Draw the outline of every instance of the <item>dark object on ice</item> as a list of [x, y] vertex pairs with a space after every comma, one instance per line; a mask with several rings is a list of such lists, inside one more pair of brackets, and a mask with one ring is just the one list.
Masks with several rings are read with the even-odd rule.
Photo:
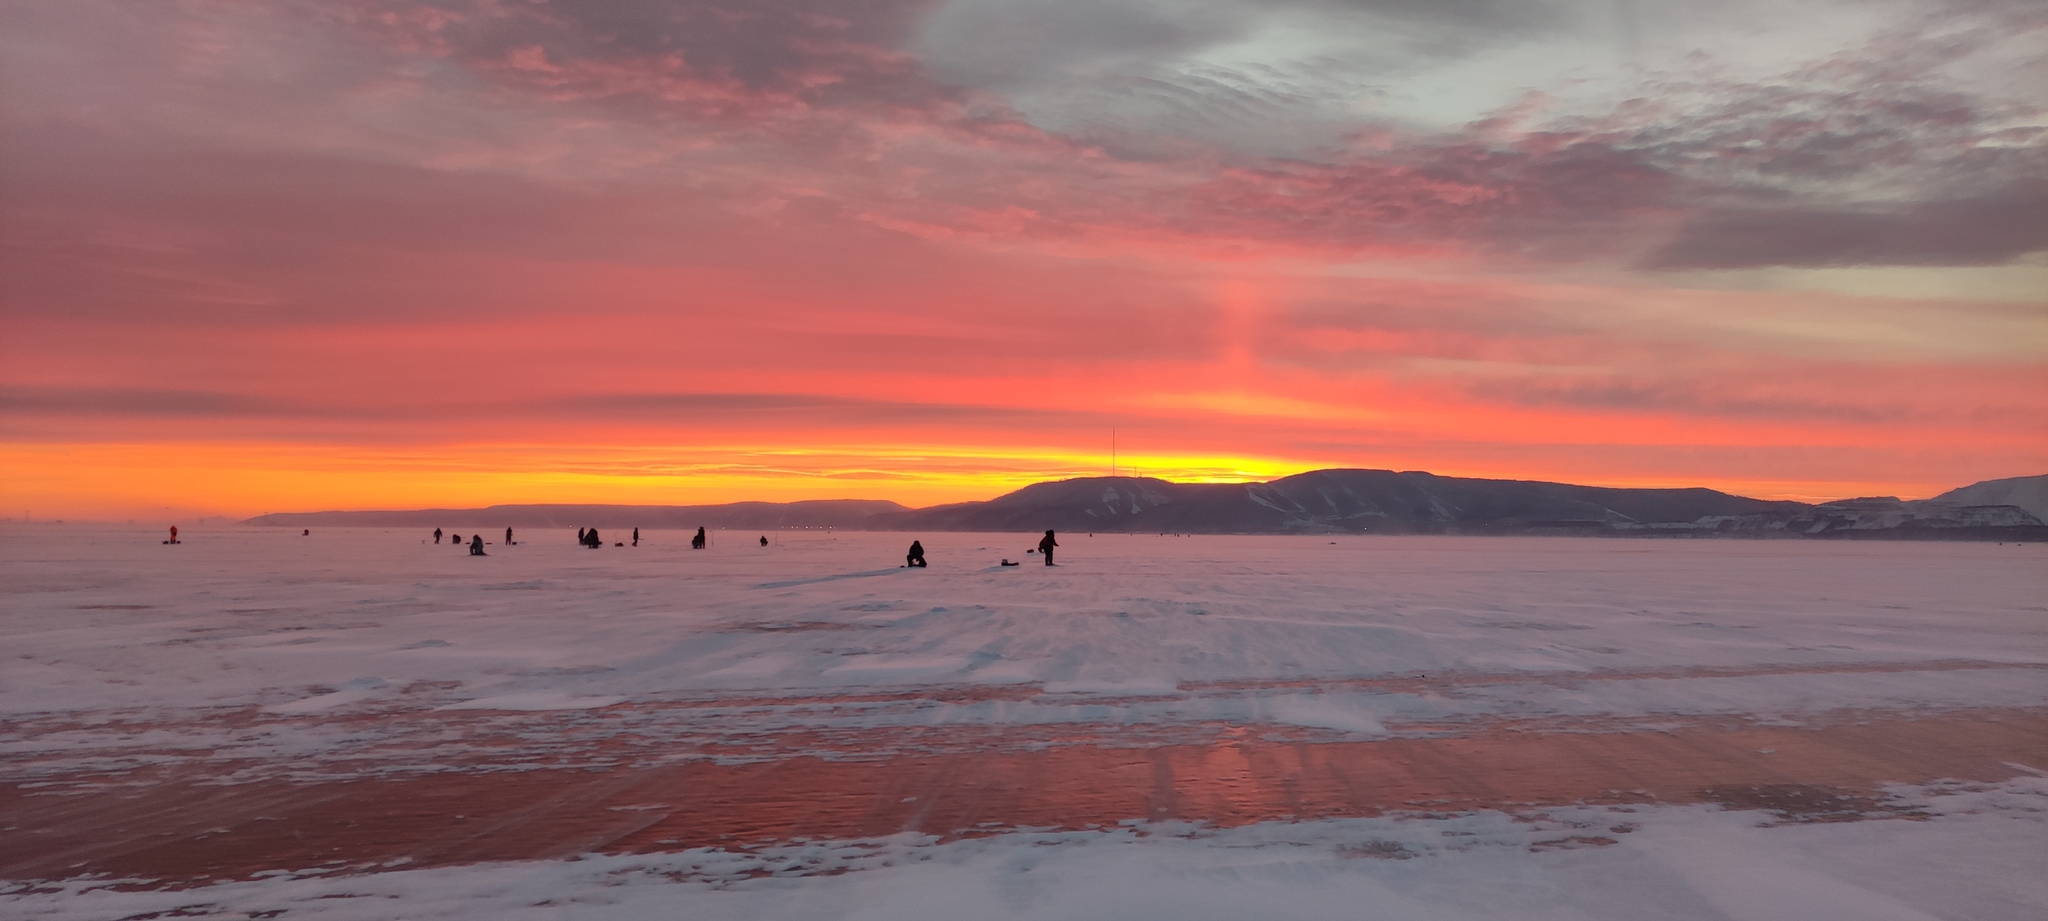
[[513, 528], [507, 526], [505, 534], [505, 545], [509, 546], [514, 545], [513, 534]]
[[1014, 562], [1010, 561], [1006, 558], [1004, 558], [999, 565], [1007, 567], [1021, 565], [1021, 562]]
[[451, 545], [458, 546], [458, 547], [464, 544], [463, 540], [459, 534], [451, 534], [450, 537], [451, 541]]
[[472, 536], [469, 546], [469, 555], [474, 556], [485, 556], [484, 543], [480, 534]]
[[700, 526], [691, 541], [691, 549], [704, 549], [707, 542], [707, 538], [705, 528]]
[[596, 549], [603, 547], [602, 540], [597, 529], [591, 528], [584, 532], [583, 545], [589, 548]]
[[587, 540], [586, 529], [579, 527], [577, 543], [587, 545]]
[[623, 547], [627, 545], [623, 542], [618, 542], [613, 545], [616, 547]]
[[302, 532], [302, 536], [310, 536], [310, 529], [303, 529]]
[[1048, 529], [1038, 545], [1038, 550], [1044, 555], [1045, 565], [1050, 566], [1054, 565], [1053, 560], [1054, 548], [1058, 546], [1053, 529]]
[[928, 565], [924, 555], [924, 550], [919, 541], [914, 540], [908, 551], [905, 566], [922, 568]]
[[759, 538], [760, 546], [765, 547], [769, 545], [769, 539], [764, 535]]
[[169, 528], [170, 538], [167, 540], [161, 542], [167, 545], [181, 543], [178, 539], [178, 528], [174, 525]]
[[437, 527], [433, 532], [434, 544], [440, 544], [443, 536], [443, 533], [441, 529]]
[[636, 548], [640, 540], [639, 528], [635, 527], [632, 532], [631, 542]]

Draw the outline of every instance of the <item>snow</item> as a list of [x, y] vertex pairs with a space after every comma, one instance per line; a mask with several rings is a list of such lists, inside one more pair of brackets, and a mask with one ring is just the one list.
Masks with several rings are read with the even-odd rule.
[[1562, 808], [1516, 815], [1481, 813], [1254, 825], [1230, 829], [1148, 824], [1085, 832], [1022, 832], [942, 843], [907, 835], [856, 841], [799, 843], [748, 853], [701, 849], [654, 855], [588, 855], [569, 861], [499, 863], [344, 875], [301, 871], [176, 891], [128, 890], [116, 880], [72, 880], [17, 893], [8, 904], [16, 917], [72, 921], [177, 912], [179, 917], [284, 917], [296, 919], [631, 919], [657, 917], [760, 919], [1102, 919], [1106, 921], [1218, 921], [1370, 918], [1397, 921], [1695, 918], [1722, 921], [1923, 921], [2006, 921], [2044, 915], [2048, 883], [2038, 871], [2048, 806], [2048, 781], [2031, 778], [1970, 788], [1899, 788], [1893, 795], [1926, 811], [1924, 819], [1771, 826], [1752, 814], [1697, 807]]
[[[393, 529], [184, 528], [175, 547], [142, 527], [0, 526], [0, 780], [28, 786], [149, 764], [219, 772], [219, 783], [435, 772], [466, 756], [509, 770], [624, 757], [570, 746], [632, 731], [643, 760], [690, 758], [707, 739], [754, 745], [715, 757], [867, 757], [905, 731], [927, 750], [985, 744], [953, 730], [1011, 733], [1012, 743], [1148, 746], [1239, 727], [1305, 744], [1431, 738], [1488, 725], [1551, 731], [1652, 731], [1691, 719], [1799, 729], [1872, 714], [1913, 715], [2048, 708], [2048, 546], [1963, 543], [1424, 537], [1198, 537], [1064, 534], [1057, 568], [1023, 555], [1038, 535], [778, 533], [764, 549], [749, 532], [692, 552], [686, 532], [644, 531], [642, 547], [582, 549], [571, 532], [526, 532], [482, 558]], [[1708, 805], [1579, 806], [1217, 825], [1145, 821], [1090, 831], [1003, 828], [960, 840], [906, 836], [530, 861], [336, 873], [297, 868], [185, 890], [75, 878], [0, 889], [9, 916], [71, 919], [285, 910], [288, 918], [1356, 918], [2048, 918], [2037, 860], [2048, 847], [2048, 782], [2021, 764], [2006, 782], [1895, 787], [1890, 796], [1917, 817], [1800, 824]], [[892, 568], [913, 536], [925, 543], [931, 569]], [[430, 714], [484, 721], [458, 733]], [[504, 730], [487, 749], [477, 727]]]

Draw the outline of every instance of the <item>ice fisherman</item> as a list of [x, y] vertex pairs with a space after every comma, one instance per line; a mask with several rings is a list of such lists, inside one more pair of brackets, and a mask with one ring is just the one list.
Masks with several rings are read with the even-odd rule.
[[759, 538], [760, 546], [765, 547], [769, 546], [769, 539], [764, 535]]
[[169, 529], [169, 533], [170, 537], [168, 543], [173, 544], [178, 543], [178, 534], [179, 532], [177, 526], [173, 525]]
[[505, 534], [505, 545], [509, 546], [514, 544], [513, 535], [513, 528], [507, 526]]
[[587, 544], [586, 529], [579, 527], [577, 542], [580, 544]]
[[632, 532], [631, 543], [632, 541], [632, 546], [637, 547], [640, 540], [639, 528], [635, 527]]
[[586, 547], [595, 549], [603, 546], [602, 541], [597, 528], [589, 528], [585, 534], [583, 542]]
[[433, 532], [434, 543], [437, 545], [441, 543], [443, 536], [443, 530], [437, 527]]
[[691, 541], [691, 545], [692, 549], [704, 549], [707, 543], [707, 537], [705, 528], [700, 526], [697, 530]]
[[905, 567], [927, 567], [924, 551], [919, 541], [914, 539], [908, 550]]
[[480, 533], [472, 536], [469, 546], [469, 555], [474, 556], [485, 556], [484, 543]]
[[1050, 566], [1054, 565], [1053, 558], [1054, 548], [1059, 546], [1055, 538], [1055, 531], [1048, 529], [1039, 543], [1038, 548], [1044, 558], [1045, 565]]

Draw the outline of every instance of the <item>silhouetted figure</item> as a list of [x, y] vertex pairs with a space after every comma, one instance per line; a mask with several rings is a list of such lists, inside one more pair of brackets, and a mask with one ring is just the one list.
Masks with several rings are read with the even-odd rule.
[[170, 538], [163, 542], [166, 544], [177, 544], [180, 542], [178, 538], [178, 528], [174, 525], [169, 528]]
[[577, 540], [579, 544], [587, 545], [588, 542], [586, 533], [586, 529], [579, 527], [578, 537]]
[[505, 545], [509, 546], [514, 544], [513, 536], [514, 534], [512, 527], [507, 527], [505, 533]]
[[597, 528], [589, 528], [585, 534], [584, 543], [585, 546], [593, 549], [601, 548], [603, 544]]
[[1054, 531], [1049, 529], [1039, 543], [1038, 548], [1044, 558], [1045, 565], [1050, 566], [1054, 565], [1053, 559], [1054, 549], [1058, 544], [1055, 539]]
[[704, 549], [707, 543], [707, 539], [706, 532], [704, 527], [699, 527], [692, 539], [691, 544], [692, 549]]
[[304, 529], [302, 532], [302, 536], [310, 536], [310, 529]]
[[640, 540], [639, 530], [636, 526], [633, 530], [631, 540], [632, 546], [637, 547]]
[[910, 546], [907, 555], [906, 567], [926, 567], [927, 564], [921, 542], [914, 540]]
[[472, 556], [485, 556], [484, 543], [480, 534], [472, 536], [469, 546], [469, 554]]
[[443, 530], [437, 527], [434, 531], [433, 534], [434, 543], [438, 545], [441, 543], [443, 536]]
[[765, 547], [769, 546], [769, 539], [764, 535], [759, 538], [760, 546]]

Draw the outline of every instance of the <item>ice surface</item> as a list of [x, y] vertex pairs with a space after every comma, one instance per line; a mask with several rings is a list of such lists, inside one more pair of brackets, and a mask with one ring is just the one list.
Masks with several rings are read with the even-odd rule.
[[[582, 549], [572, 533], [532, 532], [482, 558], [394, 530], [186, 528], [177, 547], [144, 528], [0, 528], [0, 765], [23, 790], [79, 774], [174, 766], [238, 784], [268, 777], [385, 776], [485, 763], [494, 769], [697, 758], [868, 757], [876, 744], [973, 745], [974, 732], [1026, 734], [1030, 744], [1150, 745], [1227, 729], [1303, 742], [1427, 738], [1480, 726], [1562, 731], [1654, 731], [1676, 719], [1796, 727], [1887, 715], [2048, 707], [2048, 548], [2036, 545], [1508, 538], [1062, 536], [1061, 566], [1012, 566], [1036, 535], [787, 533], [688, 550], [688, 532], [645, 531], [640, 548]], [[2048, 918], [2048, 893], [2022, 865], [2044, 853], [2043, 783], [2023, 777], [2001, 786], [1900, 791], [1928, 804], [1922, 819], [1762, 827], [1759, 814], [1677, 806], [1400, 816], [1210, 827], [1000, 833], [959, 841], [896, 838], [450, 867], [335, 876], [303, 869], [191, 891], [123, 891], [104, 880], [62, 882], [6, 895], [9, 914], [57, 918], [125, 917], [195, 905], [230, 917], [283, 908], [286, 917], [1273, 918], [1370, 917]], [[923, 539], [932, 569], [891, 568], [913, 536]]]
[[170, 891], [135, 891], [118, 880], [77, 880], [43, 885], [5, 897], [17, 917], [65, 921], [152, 916], [323, 919], [630, 919], [676, 917], [901, 921], [1046, 918], [1111, 921], [1221, 921], [1366, 918], [1405, 921], [1696, 919], [1703, 921], [1923, 921], [2016, 921], [2048, 911], [2048, 883], [2038, 871], [2048, 808], [2048, 781], [2031, 778], [1967, 789], [1899, 789], [1897, 798], [1921, 805], [1922, 821], [1889, 820], [1764, 827], [1756, 815], [1695, 807], [1564, 808], [1518, 814], [1401, 816], [1218, 828], [1148, 824], [1091, 832], [1023, 832], [945, 843], [914, 837], [795, 844], [749, 852], [698, 849], [658, 855], [588, 855], [569, 861], [504, 863], [356, 874], [281, 871], [261, 879]]
[[[1174, 718], [1235, 717], [1236, 702], [1198, 689], [1232, 681], [1360, 699], [1328, 706], [1388, 718], [1679, 712], [1803, 712], [1908, 701], [1937, 706], [2040, 704], [2048, 557], [2041, 547], [1964, 543], [1519, 539], [1067, 536], [1074, 543], [1059, 567], [989, 568], [1029, 544], [1028, 535], [939, 534], [925, 541], [936, 564], [931, 570], [880, 569], [909, 535], [796, 533], [693, 553], [681, 535], [650, 531], [640, 548], [581, 549], [569, 535], [533, 532], [480, 558], [397, 531], [191, 530], [184, 545], [163, 547], [142, 530], [12, 529], [0, 533], [8, 589], [1, 627], [12, 662], [0, 678], [0, 711], [18, 714], [125, 709], [370, 704], [428, 682], [438, 705], [523, 694], [588, 699], [1028, 681], [1055, 692], [1117, 696], [1119, 718], [1165, 718], [1155, 697], [1175, 696]], [[1348, 686], [1345, 681], [1433, 675], [1485, 678], [1453, 697]], [[1974, 669], [1926, 671], [1926, 664], [1954, 661]], [[1054, 718], [1015, 707], [1004, 719]]]

